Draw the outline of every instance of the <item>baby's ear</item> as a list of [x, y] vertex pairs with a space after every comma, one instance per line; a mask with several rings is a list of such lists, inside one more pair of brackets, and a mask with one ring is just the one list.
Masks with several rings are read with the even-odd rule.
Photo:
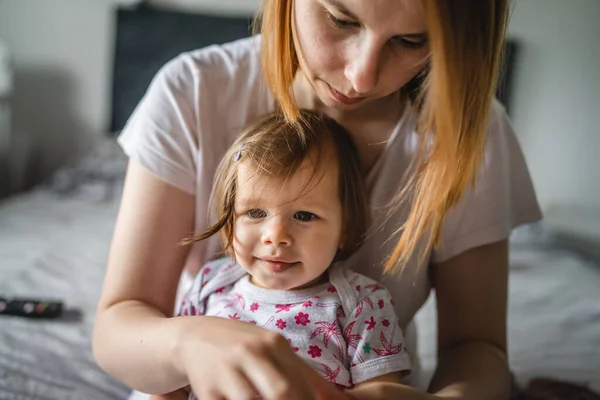
[[345, 242], [341, 239], [336, 253], [334, 259], [338, 260], [341, 254], [343, 253]]

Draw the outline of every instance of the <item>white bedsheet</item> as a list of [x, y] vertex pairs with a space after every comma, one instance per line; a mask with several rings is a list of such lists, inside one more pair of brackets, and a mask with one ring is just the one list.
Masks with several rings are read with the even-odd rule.
[[[600, 263], [587, 259], [574, 251], [544, 237], [531, 237], [525, 243], [513, 244], [510, 255], [509, 306], [509, 361], [519, 383], [524, 384], [533, 377], [549, 377], [589, 385], [593, 390], [600, 391]], [[419, 333], [419, 351], [424, 369], [430, 373], [423, 374], [430, 377], [435, 365], [435, 296], [432, 295], [416, 317]]]
[[117, 210], [118, 192], [123, 175], [124, 161], [110, 145], [75, 169], [66, 171], [55, 179], [52, 185], [0, 202], [0, 294], [10, 296], [45, 297], [63, 299], [68, 307], [81, 313], [81, 318], [43, 321], [4, 316], [0, 318], [0, 399], [63, 399], [113, 400], [126, 398], [129, 390], [102, 372], [94, 363], [90, 345], [93, 317], [103, 278], [111, 235]]

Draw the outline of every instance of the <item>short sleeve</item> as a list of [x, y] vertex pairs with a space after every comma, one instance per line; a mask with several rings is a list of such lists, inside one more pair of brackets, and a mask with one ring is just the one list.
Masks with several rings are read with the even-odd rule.
[[205, 285], [216, 275], [217, 269], [208, 264], [202, 267], [194, 279], [192, 286], [184, 296], [180, 305], [177, 315], [180, 316], [192, 316], [203, 315], [205, 311], [203, 302], [200, 299], [201, 292]]
[[542, 217], [528, 169], [522, 152], [510, 122], [502, 105], [495, 100], [492, 107], [482, 169], [477, 178], [475, 186], [467, 190], [455, 208], [450, 210], [444, 222], [440, 245], [433, 251], [433, 262], [442, 262], [472, 248], [508, 238], [512, 229], [522, 224], [537, 222]]
[[346, 323], [344, 327], [344, 337], [348, 346], [348, 356], [351, 367], [350, 372], [353, 384], [357, 384], [389, 373], [403, 371], [408, 372], [411, 367], [410, 357], [406, 349], [402, 332], [395, 312], [392, 298], [388, 290], [380, 284], [376, 283], [361, 288], [361, 294], [358, 300], [358, 304], [351, 314], [346, 317]]
[[200, 84], [198, 71], [187, 61], [185, 55], [181, 55], [164, 66], [153, 79], [145, 95], [132, 114], [118, 139], [119, 143], [127, 155], [168, 183], [190, 194], [195, 194], [196, 170], [195, 160], [199, 150], [198, 136], [196, 132], [197, 118], [195, 103]]
[[204, 301], [208, 296], [221, 286], [225, 287], [236, 281], [245, 271], [229, 258], [225, 257], [210, 262], [203, 266], [195, 277], [192, 285], [185, 295], [184, 295], [177, 314], [179, 316], [189, 316], [204, 315], [206, 311]]

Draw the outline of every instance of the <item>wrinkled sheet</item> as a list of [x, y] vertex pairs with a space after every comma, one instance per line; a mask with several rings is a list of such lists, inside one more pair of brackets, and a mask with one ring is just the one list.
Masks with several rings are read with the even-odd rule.
[[[596, 391], [600, 391], [600, 259], [592, 259], [588, 256], [597, 251], [599, 244], [588, 243], [594, 247], [582, 252], [579, 244], [577, 249], [570, 246], [571, 240], [563, 240], [564, 236], [551, 234], [542, 226], [527, 227], [517, 230], [511, 239], [509, 287], [509, 361], [512, 370], [521, 386], [536, 377], [548, 377], [586, 385]], [[433, 293], [416, 318], [419, 331], [419, 352], [425, 372], [425, 379], [430, 377], [435, 365], [435, 340], [436, 336], [435, 299]]]
[[126, 398], [130, 390], [102, 372], [93, 361], [90, 342], [94, 312], [99, 296], [107, 259], [109, 243], [114, 224], [126, 161], [114, 143], [110, 142], [103, 145], [80, 164], [62, 171], [47, 185], [9, 199], [0, 203], [0, 294], [7, 296], [41, 297], [61, 299], [69, 310], [64, 319], [44, 321], [4, 316], [0, 317], [0, 399], [63, 399], [113, 400]]

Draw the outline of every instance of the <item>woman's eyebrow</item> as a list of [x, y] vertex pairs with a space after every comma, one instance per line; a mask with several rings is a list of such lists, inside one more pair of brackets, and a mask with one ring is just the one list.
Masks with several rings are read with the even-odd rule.
[[356, 16], [346, 8], [343, 4], [336, 0], [321, 0], [325, 3], [326, 3], [335, 8], [340, 12], [350, 18], [357, 21], [360, 19]]

